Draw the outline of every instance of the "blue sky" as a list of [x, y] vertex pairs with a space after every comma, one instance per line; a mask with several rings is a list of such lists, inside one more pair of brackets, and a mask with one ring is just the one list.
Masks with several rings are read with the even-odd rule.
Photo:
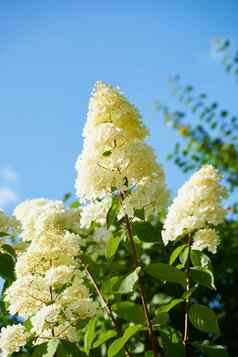
[[155, 109], [154, 102], [158, 99], [176, 108], [176, 100], [171, 97], [167, 84], [168, 77], [179, 72], [185, 83], [192, 83], [200, 90], [206, 92], [232, 110], [236, 110], [235, 84], [223, 71], [221, 67], [210, 55], [210, 39], [215, 36], [229, 36], [238, 47], [238, 29], [237, 22], [238, 4], [237, 0], [215, 1], [200, 0], [196, 2], [183, 0], [166, 1], [154, 0], [123, 0], [119, 1], [93, 0], [54, 0], [50, 1], [2, 0], [0, 4], [0, 137], [0, 203], [8, 210], [12, 209], [17, 200], [39, 197], [61, 198], [63, 193], [74, 190], [75, 171], [73, 166], [82, 147], [81, 135], [85, 120], [90, 92], [96, 80], [103, 80], [119, 86], [133, 103], [140, 109], [146, 124], [151, 129], [151, 137], [149, 141], [155, 148], [159, 161], [165, 166], [168, 184], [173, 193], [182, 184], [185, 178], [173, 164], [166, 162], [166, 155], [172, 148], [177, 138], [176, 134], [164, 126], [162, 119]]

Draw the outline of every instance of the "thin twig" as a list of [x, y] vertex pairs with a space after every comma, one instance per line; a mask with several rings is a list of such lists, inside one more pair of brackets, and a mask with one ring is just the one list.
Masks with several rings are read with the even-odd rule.
[[[94, 278], [84, 261], [82, 257], [79, 257], [81, 263], [84, 268], [86, 273], [94, 288], [98, 296], [101, 301], [101, 303], [107, 314], [110, 318], [112, 322], [113, 325], [119, 334], [121, 334], [121, 330], [115, 317], [114, 316], [112, 309], [110, 305], [106, 300], [102, 294]], [[125, 355], [128, 357], [133, 357], [132, 353], [128, 350], [126, 346], [124, 348], [125, 351]]]
[[[139, 274], [138, 284], [139, 282], [139, 291], [142, 307], [143, 305], [144, 314], [145, 318], [148, 328], [151, 347], [153, 354], [154, 357], [157, 357], [158, 355], [156, 342], [152, 324], [151, 319], [150, 321], [149, 311], [146, 304], [145, 299], [145, 295], [143, 283], [141, 276]], [[132, 249], [133, 257], [135, 269], [139, 267], [140, 266], [136, 247], [133, 237], [132, 228], [129, 219], [128, 215], [125, 216], [127, 230]]]

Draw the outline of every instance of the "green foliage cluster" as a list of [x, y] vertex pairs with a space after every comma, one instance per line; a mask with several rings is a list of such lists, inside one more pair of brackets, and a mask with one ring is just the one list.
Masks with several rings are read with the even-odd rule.
[[[107, 226], [114, 234], [100, 252], [90, 237], [93, 226], [88, 230], [81, 231], [84, 242], [82, 264], [94, 289], [95, 298], [99, 298], [104, 312], [85, 324], [81, 324], [78, 329], [78, 344], [73, 344], [64, 340], [52, 339], [35, 347], [30, 340], [22, 351], [13, 355], [20, 356], [43, 356], [47, 357], [60, 356], [128, 356], [149, 357], [162, 356], [167, 357], [202, 356], [215, 356], [228, 357], [226, 349], [217, 342], [222, 333], [219, 327], [219, 322], [224, 317], [217, 315], [209, 305], [207, 288], [215, 297], [217, 293], [214, 280], [212, 264], [209, 256], [202, 252], [191, 249], [191, 239], [186, 234], [175, 242], [171, 248], [165, 248], [161, 238], [161, 231], [162, 225], [160, 221], [152, 223], [145, 222], [143, 210], [135, 211], [136, 221], [130, 221], [127, 216], [118, 222], [117, 213], [120, 208], [120, 196], [114, 194], [111, 207], [107, 215]], [[3, 291], [14, 280], [14, 265], [15, 257], [14, 250], [9, 244], [0, 257], [0, 274], [5, 280]], [[2, 300], [1, 325], [5, 326], [14, 321], [14, 317], [9, 317]], [[151, 339], [151, 331], [154, 337], [154, 348]], [[70, 207], [78, 206], [74, 201]], [[29, 326], [29, 321], [25, 321], [25, 327]]]
[[[175, 145], [174, 150], [168, 157], [186, 173], [194, 170], [204, 164], [210, 163], [217, 167], [224, 177], [224, 181], [229, 190], [233, 193], [228, 202], [228, 218], [224, 225], [220, 227], [221, 246], [213, 260], [216, 271], [215, 279], [217, 290], [211, 290], [198, 296], [198, 301], [206, 301], [218, 315], [222, 332], [222, 336], [215, 340], [219, 343], [225, 343], [231, 356], [238, 356], [238, 345], [237, 341], [238, 331], [238, 292], [236, 288], [238, 280], [238, 224], [237, 220], [238, 206], [237, 191], [238, 177], [238, 115], [232, 113], [217, 102], [210, 102], [207, 93], [198, 93], [193, 85], [182, 85], [180, 77], [176, 76], [169, 81], [173, 94], [178, 100], [179, 110], [174, 110], [158, 102], [158, 109], [162, 113], [165, 123], [177, 131], [181, 138]], [[233, 50], [230, 39], [216, 39], [214, 43], [214, 51], [228, 73], [237, 81], [238, 72], [238, 52]]]

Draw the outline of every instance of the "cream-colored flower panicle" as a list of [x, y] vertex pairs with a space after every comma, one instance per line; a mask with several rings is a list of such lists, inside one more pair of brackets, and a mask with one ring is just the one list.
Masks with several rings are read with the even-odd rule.
[[31, 241], [35, 239], [45, 232], [55, 232], [62, 233], [66, 229], [71, 229], [76, 232], [80, 227], [80, 209], [66, 209], [62, 201], [53, 201], [41, 198], [42, 199], [38, 199], [28, 200], [21, 203], [15, 208], [14, 213], [17, 219], [21, 222], [22, 228], [22, 232], [21, 236], [24, 241]]
[[177, 196], [172, 204], [169, 208], [168, 214], [165, 221], [162, 236], [165, 245], [170, 241], [174, 241], [177, 237], [184, 233], [192, 233], [196, 232], [193, 238], [193, 249], [202, 250], [206, 248], [214, 254], [219, 243], [218, 235], [214, 229], [208, 228], [211, 226], [216, 226], [224, 221], [226, 211], [222, 206], [222, 201], [226, 196], [226, 189], [219, 183], [220, 177], [216, 169], [211, 165], [205, 165], [200, 169], [179, 189]]
[[109, 195], [113, 186], [120, 190], [123, 186], [126, 177], [130, 188], [133, 188], [131, 196], [125, 203], [125, 210], [129, 212], [133, 211], [133, 205], [136, 209], [144, 207], [147, 211], [149, 216], [152, 212], [160, 210], [166, 207], [168, 200], [168, 192], [165, 183], [164, 173], [160, 166], [156, 161], [155, 155], [152, 149], [148, 144], [144, 143], [144, 139], [148, 136], [148, 131], [143, 124], [141, 117], [138, 111], [126, 98], [118, 89], [98, 81], [90, 101], [87, 121], [84, 130], [84, 141], [83, 150], [77, 161], [76, 166], [77, 173], [76, 188], [77, 193], [81, 200], [90, 201], [95, 208], [94, 200]]
[[16, 279], [10, 287], [5, 291], [5, 299], [9, 307], [9, 312], [13, 315], [17, 314], [22, 317], [31, 319], [33, 331], [37, 338], [37, 343], [44, 342], [44, 339], [55, 336], [73, 341], [76, 335], [76, 326], [79, 321], [93, 317], [96, 312], [96, 304], [91, 298], [88, 290], [85, 286], [83, 277], [78, 259], [80, 252], [80, 236], [70, 231], [80, 227], [80, 211], [65, 209], [63, 202], [40, 199], [24, 202], [15, 209], [15, 214], [22, 224], [22, 238], [30, 243], [24, 252], [18, 255], [15, 268], [16, 274]]
[[20, 348], [26, 344], [27, 340], [27, 333], [26, 333], [23, 325], [19, 324], [15, 325], [4, 327], [3, 326], [0, 332], [0, 344], [1, 356], [6, 357], [10, 356], [15, 352], [21, 351], [20, 350]]

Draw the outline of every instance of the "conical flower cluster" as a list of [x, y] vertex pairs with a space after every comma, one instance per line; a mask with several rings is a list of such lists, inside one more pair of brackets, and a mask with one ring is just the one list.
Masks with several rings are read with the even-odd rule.
[[86, 125], [84, 129], [84, 143], [83, 150], [76, 164], [76, 169], [78, 173], [76, 184], [76, 191], [81, 200], [93, 200], [104, 197], [111, 192], [112, 187], [119, 189], [123, 186], [126, 177], [128, 181], [129, 187], [133, 188], [132, 192], [124, 202], [124, 206], [125, 210], [128, 214], [133, 215], [133, 210], [145, 207], [147, 211], [148, 216], [154, 212], [162, 209], [166, 206], [168, 199], [168, 192], [165, 185], [165, 180], [164, 173], [160, 166], [156, 161], [155, 155], [151, 147], [143, 142], [148, 134], [148, 131], [143, 124], [140, 114], [134, 106], [129, 103], [119, 90], [102, 82], [97, 82], [95, 89], [90, 100], [89, 108]]
[[89, 296], [89, 292], [84, 283], [78, 260], [80, 239], [78, 235], [70, 232], [80, 223], [80, 210], [65, 209], [61, 201], [51, 201], [40, 199], [23, 202], [15, 210], [15, 215], [22, 225], [22, 238], [29, 242], [28, 248], [18, 256], [15, 269], [16, 273], [16, 280], [6, 291], [5, 300], [9, 305], [9, 311], [12, 315], [17, 314], [24, 318], [31, 318], [32, 330], [38, 338], [37, 343], [43, 342], [54, 336], [72, 341], [76, 339], [76, 324], [80, 321], [94, 316], [96, 312], [96, 305]]
[[215, 254], [219, 242], [219, 238], [215, 230], [210, 227], [212, 226], [216, 226], [224, 221], [226, 211], [221, 204], [222, 199], [226, 196], [226, 189], [219, 183], [220, 179], [218, 172], [212, 165], [205, 165], [200, 169], [179, 189], [177, 196], [172, 204], [169, 208], [168, 214], [164, 224], [164, 229], [162, 233], [162, 237], [165, 244], [176, 239], [178, 237], [184, 233], [195, 233], [193, 239], [193, 249], [202, 250], [206, 248]]

